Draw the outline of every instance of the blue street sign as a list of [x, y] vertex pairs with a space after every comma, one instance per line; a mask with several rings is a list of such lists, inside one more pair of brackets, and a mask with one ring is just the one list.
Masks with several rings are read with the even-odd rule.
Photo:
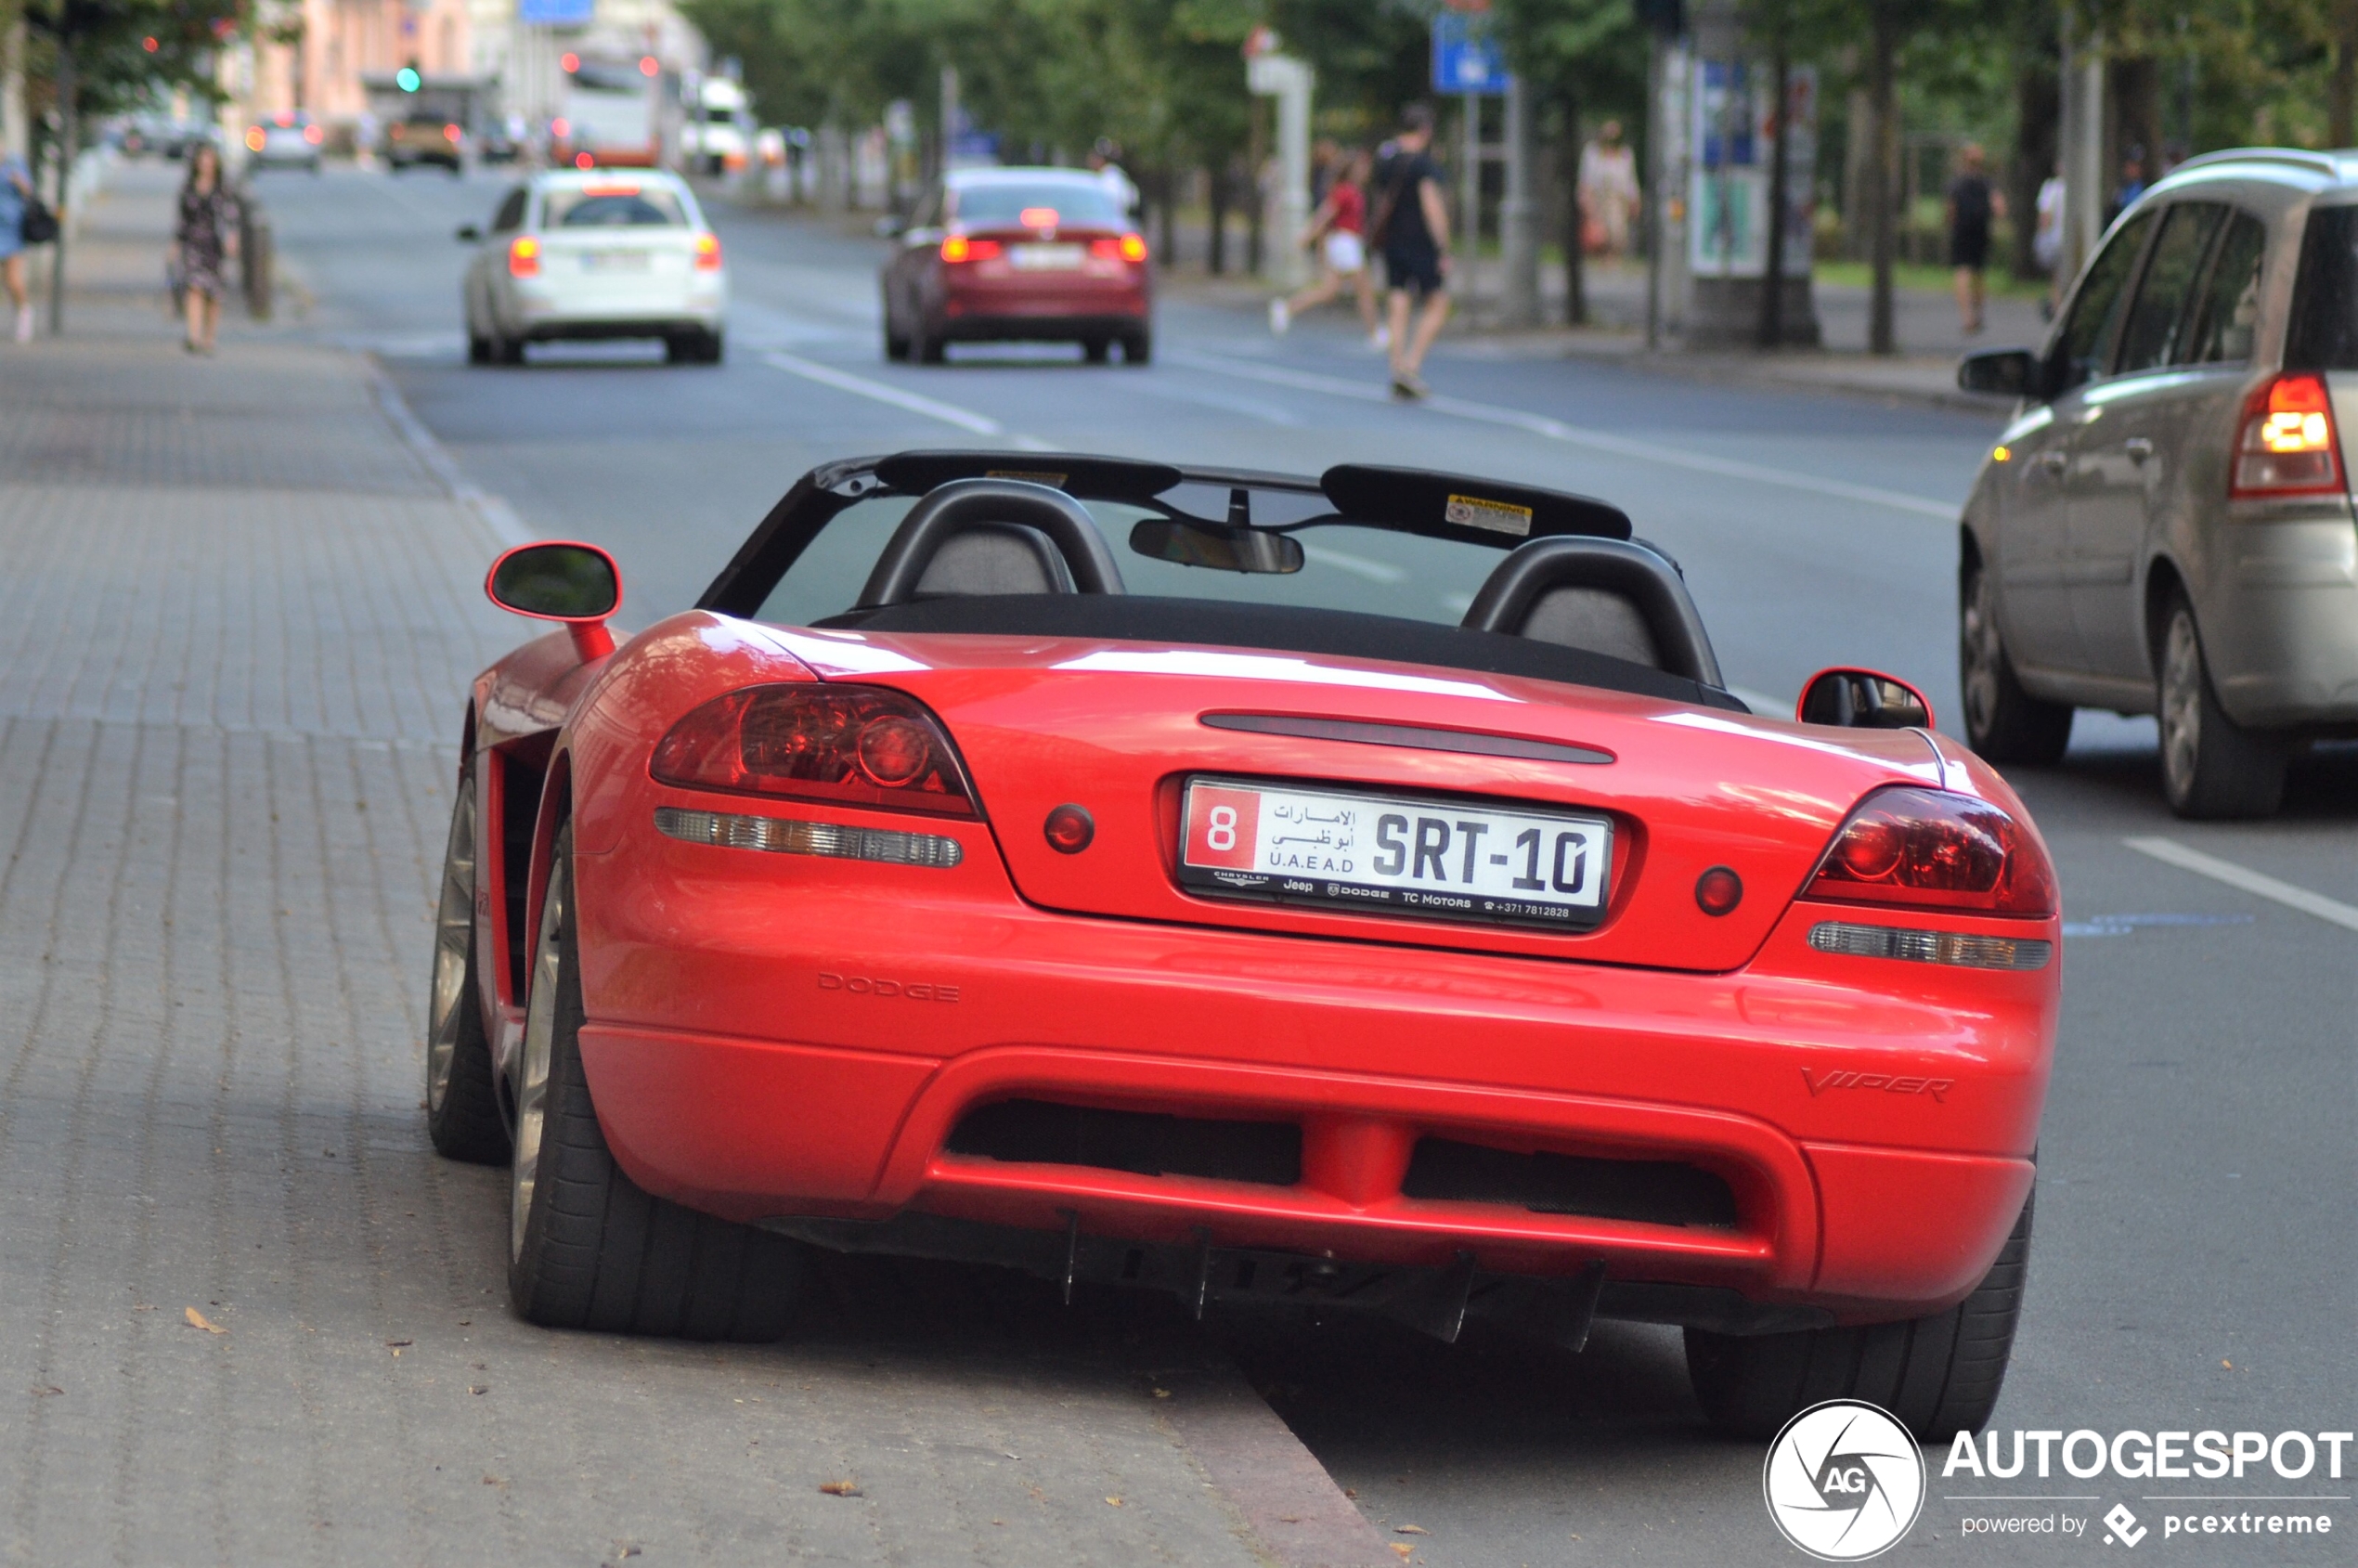
[[594, 19], [594, 0], [517, 0], [517, 19], [525, 23], [562, 26], [581, 26], [590, 24]]
[[1464, 12], [1445, 9], [1434, 17], [1432, 32], [1432, 85], [1436, 93], [1454, 96], [1470, 95], [1501, 96], [1507, 92], [1509, 77], [1500, 44], [1484, 19], [1478, 19]]

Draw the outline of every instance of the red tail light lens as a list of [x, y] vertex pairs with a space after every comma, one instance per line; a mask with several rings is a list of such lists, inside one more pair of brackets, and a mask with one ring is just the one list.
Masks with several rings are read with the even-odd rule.
[[706, 232], [697, 234], [694, 243], [694, 269], [701, 271], [719, 271], [724, 264], [721, 244], [716, 235]]
[[971, 240], [965, 236], [952, 235], [942, 241], [939, 253], [943, 262], [953, 265], [993, 259], [1002, 254], [1002, 247], [999, 241], [989, 240]]
[[2344, 483], [2329, 393], [2322, 377], [2313, 373], [2282, 374], [2252, 394], [2246, 402], [2234, 459], [2230, 492], [2233, 497], [2270, 497], [2342, 492]]
[[889, 689], [858, 686], [776, 685], [744, 689], [707, 702], [679, 721], [655, 747], [650, 771], [660, 784], [813, 800], [848, 806], [965, 816], [978, 815], [957, 758], [937, 721], [914, 700]]
[[1120, 253], [1124, 260], [1134, 264], [1146, 262], [1148, 255], [1148, 246], [1142, 235], [1134, 232], [1123, 235], [1119, 241]]
[[1805, 897], [1995, 915], [2042, 917], [2055, 914], [2058, 898], [2052, 866], [2037, 839], [2002, 810], [1971, 796], [1906, 786], [1878, 790], [1852, 811], [1821, 862]]
[[512, 276], [518, 278], [538, 277], [541, 270], [541, 247], [538, 239], [530, 236], [519, 236], [512, 240], [509, 251], [508, 266]]
[[1090, 251], [1093, 256], [1107, 260], [1118, 260], [1133, 264], [1145, 263], [1148, 253], [1147, 243], [1141, 235], [1131, 233], [1116, 238], [1101, 238], [1091, 242]]

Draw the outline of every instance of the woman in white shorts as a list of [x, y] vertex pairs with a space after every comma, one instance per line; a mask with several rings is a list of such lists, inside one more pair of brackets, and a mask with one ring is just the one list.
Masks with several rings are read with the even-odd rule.
[[1295, 314], [1336, 300], [1346, 286], [1354, 288], [1360, 314], [1374, 346], [1384, 347], [1387, 334], [1379, 321], [1373, 282], [1367, 265], [1365, 233], [1367, 218], [1365, 186], [1372, 167], [1367, 154], [1363, 149], [1351, 154], [1313, 218], [1304, 244], [1315, 247], [1321, 262], [1319, 279], [1293, 296], [1270, 302], [1271, 330], [1281, 335], [1289, 329]]

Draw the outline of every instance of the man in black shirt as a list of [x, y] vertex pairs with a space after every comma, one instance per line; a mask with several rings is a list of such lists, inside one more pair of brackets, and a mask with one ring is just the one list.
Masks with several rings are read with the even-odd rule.
[[1982, 331], [1986, 292], [1985, 278], [1993, 218], [2004, 215], [2003, 195], [1994, 190], [1986, 176], [1983, 149], [1969, 142], [1958, 151], [1959, 173], [1948, 188], [1947, 204], [1950, 257], [1963, 330], [1968, 336]]
[[[1376, 173], [1369, 236], [1383, 255], [1388, 281], [1392, 388], [1395, 397], [1420, 398], [1429, 392], [1419, 374], [1422, 361], [1449, 315], [1448, 278], [1451, 267], [1448, 215], [1443, 194], [1441, 172], [1429, 155], [1434, 123], [1432, 109], [1419, 102], [1404, 110], [1400, 133], [1383, 152]], [[1411, 298], [1422, 305], [1410, 332]]]

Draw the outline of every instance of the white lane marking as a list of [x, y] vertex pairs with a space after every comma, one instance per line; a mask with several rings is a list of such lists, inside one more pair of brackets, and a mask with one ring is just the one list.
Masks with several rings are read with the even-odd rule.
[[[1718, 458], [1578, 426], [1526, 411], [1445, 395], [1424, 399], [1423, 408], [1466, 420], [1520, 429], [1567, 444], [1665, 465], [1874, 505], [1950, 522], [1959, 519], [1961, 507], [1898, 491], [1851, 484], [1736, 460]], [[1164, 359], [1204, 370], [1368, 402], [1386, 403], [1393, 401], [1387, 390], [1338, 377], [1232, 360], [1185, 350], [1165, 350]]]
[[1312, 561], [1335, 567], [1375, 582], [1390, 585], [1406, 581], [1408, 575], [1404, 568], [1348, 552], [1304, 542], [1302, 546], [1305, 556]]
[[[896, 407], [981, 434], [1005, 437], [1007, 430], [998, 421], [977, 412], [778, 350], [765, 351], [763, 360], [775, 368], [833, 388]], [[1030, 445], [1019, 436], [1015, 443], [1025, 449], [1047, 450], [1045, 446]]]
[[2159, 836], [2134, 836], [2122, 839], [2126, 847], [2150, 857], [2301, 912], [2352, 931], [2358, 931], [2358, 908]]

